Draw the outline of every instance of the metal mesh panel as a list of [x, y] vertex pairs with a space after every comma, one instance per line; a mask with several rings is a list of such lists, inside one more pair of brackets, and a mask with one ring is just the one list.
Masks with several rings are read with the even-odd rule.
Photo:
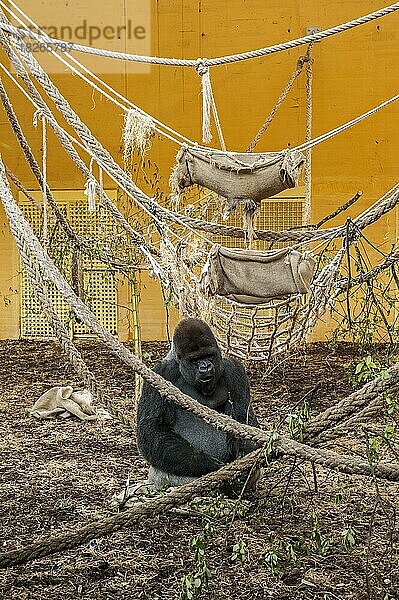
[[[41, 304], [38, 300], [31, 284], [30, 279], [22, 265], [21, 261], [20, 291], [21, 295], [21, 338], [46, 339], [50, 339], [54, 337], [52, 329], [42, 314]], [[49, 284], [48, 287], [48, 294], [58, 315], [68, 328], [72, 315], [69, 307], [55, 287]], [[40, 208], [32, 203], [24, 203], [20, 205], [24, 215], [29, 222], [36, 235], [41, 237], [42, 229], [42, 217]], [[48, 216], [48, 230], [50, 237], [54, 228], [55, 220], [51, 212]], [[66, 205], [60, 205], [60, 209], [66, 212]]]
[[[37, 299], [29, 278], [25, 272], [21, 272], [21, 338], [46, 339], [50, 339], [54, 338], [53, 330], [45, 318], [42, 314], [40, 302]], [[71, 321], [72, 313], [60, 294], [53, 286], [48, 286], [48, 294], [58, 315], [67, 327]]]
[[88, 211], [87, 202], [73, 202], [68, 205], [68, 212], [70, 221], [75, 231], [79, 235], [83, 235], [87, 237], [97, 237], [100, 235], [108, 235], [114, 228], [114, 221], [107, 213], [103, 213], [98, 209], [94, 211]]
[[[117, 333], [118, 320], [117, 309], [117, 289], [115, 273], [107, 272], [97, 264], [86, 259], [82, 261], [83, 273], [83, 299], [105, 327], [115, 334]], [[98, 210], [92, 213], [87, 210], [87, 201], [78, 201], [70, 191], [64, 193], [70, 200], [61, 200], [57, 198], [58, 207], [66, 214], [74, 230], [79, 234], [88, 237], [98, 238], [112, 231], [113, 222], [111, 217], [103, 217]], [[21, 338], [47, 339], [55, 337], [52, 330], [42, 315], [40, 303], [32, 288], [29, 277], [21, 264]], [[82, 324], [77, 323], [69, 307], [55, 288], [49, 287], [49, 295], [59, 316], [74, 335], [91, 335], [90, 331]], [[40, 207], [25, 201], [20, 204], [23, 212], [36, 234], [41, 238], [42, 226], [42, 219]], [[48, 218], [48, 237], [51, 243], [58, 243], [59, 232], [55, 226], [55, 219], [50, 211]], [[69, 280], [70, 270], [70, 259], [63, 260], [61, 251], [59, 260], [63, 262], [63, 268]]]
[[[113, 334], [117, 334], [118, 321], [117, 318], [117, 289], [115, 273], [102, 270], [91, 270], [85, 272], [83, 277], [84, 295], [82, 299], [103, 325]], [[86, 335], [92, 333], [85, 325], [74, 322], [73, 330], [75, 335]]]
[[[303, 225], [304, 211], [304, 199], [301, 195], [294, 197], [281, 197], [262, 200], [260, 212], [256, 218], [255, 227], [257, 229], [278, 231], [296, 227]], [[227, 247], [232, 247], [241, 248], [245, 247], [245, 241], [242, 239], [223, 236], [213, 236], [213, 241]], [[231, 214], [227, 220], [221, 223], [231, 226], [243, 228], [241, 209], [239, 208]], [[217, 200], [211, 200], [207, 207], [205, 215], [206, 220], [211, 220], [217, 208]], [[254, 240], [254, 249], [266, 249], [270, 246], [270, 242]], [[281, 244], [275, 242], [274, 247], [279, 247]]]

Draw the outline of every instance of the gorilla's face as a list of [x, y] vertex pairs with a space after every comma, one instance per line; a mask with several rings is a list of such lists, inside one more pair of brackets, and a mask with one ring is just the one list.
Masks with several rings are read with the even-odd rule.
[[185, 319], [179, 323], [174, 333], [173, 342], [174, 353], [179, 364], [180, 373], [184, 378], [186, 382], [193, 386], [206, 395], [212, 394], [222, 373], [222, 357], [214, 335], [206, 323], [196, 319]]
[[220, 377], [221, 371], [221, 359], [218, 355], [217, 351], [215, 352], [208, 348], [206, 353], [192, 353], [180, 359], [179, 364], [180, 371], [185, 380], [191, 385], [195, 387], [206, 395], [212, 394]]

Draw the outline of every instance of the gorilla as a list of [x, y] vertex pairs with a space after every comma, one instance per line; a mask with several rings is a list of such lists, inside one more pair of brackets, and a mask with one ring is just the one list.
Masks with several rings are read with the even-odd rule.
[[[213, 471], [256, 448], [253, 444], [216, 429], [188, 411], [179, 407], [162, 396], [145, 381], [138, 407], [137, 424], [137, 443], [139, 451], [150, 465], [148, 480], [156, 489], [185, 484], [200, 476]], [[214, 335], [208, 325], [200, 320], [191, 318], [180, 321], [174, 332], [171, 350], [164, 360], [155, 367], [155, 371], [182, 391], [202, 404], [243, 423], [258, 427], [258, 422], [250, 404], [249, 384], [245, 369], [239, 362], [230, 358], [223, 358]]]

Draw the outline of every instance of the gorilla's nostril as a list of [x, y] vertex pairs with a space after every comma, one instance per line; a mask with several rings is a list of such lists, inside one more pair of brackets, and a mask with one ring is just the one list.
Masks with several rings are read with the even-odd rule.
[[208, 373], [212, 371], [213, 367], [212, 363], [208, 361], [200, 361], [198, 364], [198, 370], [200, 374], [203, 374]]

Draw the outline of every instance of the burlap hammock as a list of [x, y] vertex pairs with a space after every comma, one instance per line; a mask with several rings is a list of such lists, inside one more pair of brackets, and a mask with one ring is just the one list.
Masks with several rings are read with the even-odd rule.
[[288, 188], [296, 187], [300, 170], [305, 160], [302, 152], [286, 150], [279, 152], [257, 153], [246, 153], [226, 152], [199, 146], [195, 147], [183, 146], [176, 156], [177, 163], [171, 175], [170, 184], [173, 192], [179, 194], [185, 188], [195, 184], [203, 186], [215, 192], [227, 200], [227, 213], [236, 208], [240, 202], [252, 203], [260, 205], [261, 200], [272, 196]]
[[219, 295], [243, 304], [262, 304], [273, 298], [281, 298], [296, 294], [304, 294], [308, 292], [312, 279], [315, 266], [315, 260], [309, 252], [301, 253], [295, 250], [287, 249], [264, 251], [231, 249], [215, 244], [211, 250], [201, 275], [201, 288], [205, 295]]

